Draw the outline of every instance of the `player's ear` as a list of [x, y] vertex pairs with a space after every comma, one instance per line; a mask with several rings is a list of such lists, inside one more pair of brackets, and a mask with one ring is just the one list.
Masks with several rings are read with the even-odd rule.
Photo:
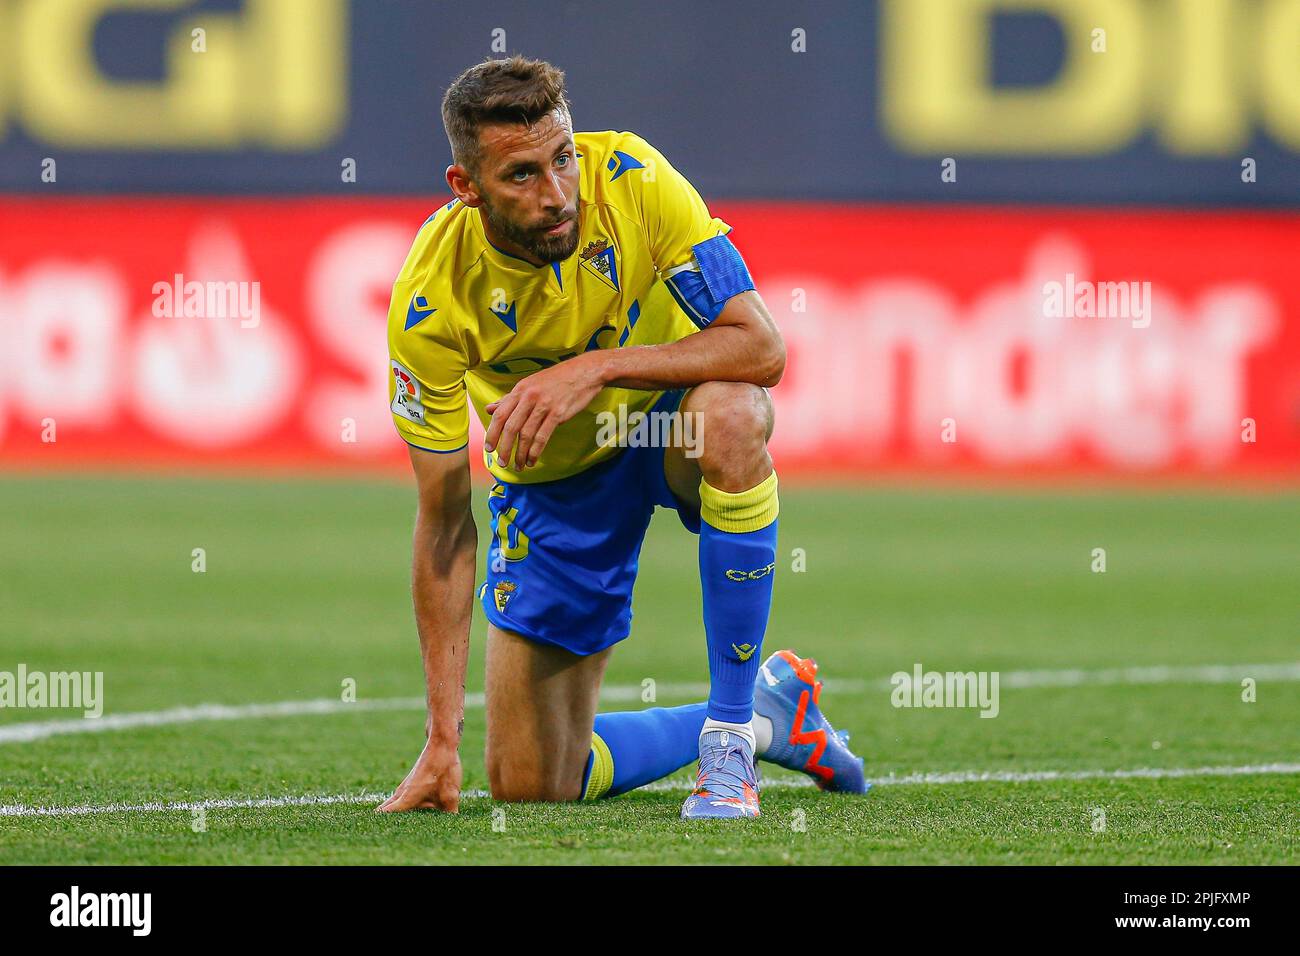
[[447, 182], [454, 196], [462, 202], [465, 206], [473, 208], [481, 205], [482, 201], [478, 191], [465, 167], [455, 164], [448, 166], [445, 174]]

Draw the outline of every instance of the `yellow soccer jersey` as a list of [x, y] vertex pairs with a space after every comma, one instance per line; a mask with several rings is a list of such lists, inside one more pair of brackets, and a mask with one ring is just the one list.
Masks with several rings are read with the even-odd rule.
[[[390, 403], [397, 430], [408, 443], [432, 452], [455, 451], [468, 445], [468, 403], [487, 427], [486, 405], [504, 396], [524, 376], [588, 350], [677, 341], [698, 328], [660, 280], [692, 262], [693, 245], [729, 232], [731, 227], [711, 214], [693, 186], [647, 141], [629, 132], [602, 131], [574, 134], [579, 174], [579, 246], [569, 259], [539, 267], [494, 248], [486, 239], [479, 211], [453, 200], [423, 223], [394, 287], [389, 311]], [[491, 453], [484, 456], [489, 470], [501, 481], [530, 483], [559, 479], [579, 472], [618, 452], [596, 443], [598, 413], [649, 411], [662, 392], [605, 387], [585, 410], [556, 429], [536, 466], [519, 472], [503, 467]]]

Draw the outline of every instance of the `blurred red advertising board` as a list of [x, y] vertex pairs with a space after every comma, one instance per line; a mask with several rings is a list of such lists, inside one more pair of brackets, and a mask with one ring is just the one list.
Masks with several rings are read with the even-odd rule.
[[[789, 345], [786, 377], [774, 391], [778, 421], [772, 448], [783, 474], [866, 479], [889, 474], [1008, 476], [1300, 477], [1300, 215], [1286, 213], [851, 206], [727, 202], [712, 209], [726, 221]], [[391, 284], [418, 227], [444, 199], [0, 199], [0, 468], [400, 469], [406, 457], [388, 407], [385, 317]], [[224, 318], [159, 317], [157, 299], [195, 281], [241, 283]], [[241, 319], [256, 294], [257, 323]]]

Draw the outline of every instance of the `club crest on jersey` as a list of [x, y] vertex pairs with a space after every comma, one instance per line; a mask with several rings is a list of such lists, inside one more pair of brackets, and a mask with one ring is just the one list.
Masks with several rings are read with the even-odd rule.
[[580, 265], [615, 291], [619, 291], [619, 282], [615, 249], [605, 237], [589, 242], [580, 254]]
[[508, 580], [502, 580], [494, 586], [494, 601], [498, 612], [503, 613], [510, 599], [517, 589], [517, 585], [513, 582]]
[[392, 412], [415, 423], [424, 424], [424, 411], [420, 398], [420, 386], [418, 381], [410, 371], [396, 361], [391, 361], [392, 369], [395, 382], [395, 391], [391, 406]]

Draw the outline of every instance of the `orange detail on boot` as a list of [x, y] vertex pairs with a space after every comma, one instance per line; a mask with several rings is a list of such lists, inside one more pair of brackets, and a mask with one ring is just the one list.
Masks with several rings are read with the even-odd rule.
[[801, 659], [791, 650], [781, 650], [776, 653], [790, 665], [799, 679], [810, 686], [816, 686], [817, 662], [813, 659]]

